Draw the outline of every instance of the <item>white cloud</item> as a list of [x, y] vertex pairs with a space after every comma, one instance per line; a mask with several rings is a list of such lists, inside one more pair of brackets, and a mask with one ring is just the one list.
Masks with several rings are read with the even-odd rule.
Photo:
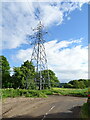
[[47, 26], [48, 26], [54, 23], [58, 23], [61, 24], [63, 20], [63, 12], [59, 10], [59, 7], [52, 6], [49, 5], [43, 6], [42, 10], [43, 8], [44, 10], [42, 14], [42, 18], [41, 18], [43, 22], [44, 25]]
[[[82, 46], [79, 42], [81, 42], [82, 37], [81, 39], [69, 41], [63, 41], [59, 42], [56, 40], [55, 40], [45, 43], [45, 45], [47, 56], [49, 69], [53, 70], [56, 74], [62, 83], [63, 82], [68, 82], [66, 81], [75, 79], [84, 78], [88, 78], [88, 48], [87, 46], [83, 47]], [[16, 56], [17, 59], [23, 61], [28, 60], [26, 59], [30, 60], [31, 53], [32, 49], [29, 49], [25, 50], [20, 50]], [[75, 42], [78, 45], [74, 45]], [[70, 45], [72, 45], [72, 46], [70, 49]], [[62, 49], [63, 48], [65, 49]]]
[[82, 47], [81, 45], [75, 46], [72, 48], [68, 48], [61, 50], [59, 50], [59, 47], [57, 49], [57, 44], [59, 45], [59, 43], [58, 43], [54, 44], [54, 50], [53, 47], [50, 47], [50, 49], [48, 49], [48, 58], [49, 66], [51, 66], [51, 67], [56, 73], [59, 78], [60, 79], [65, 81], [73, 79], [86, 78], [88, 78], [88, 51], [87, 47]]
[[[90, 0], [28, 0], [30, 2], [64, 2], [62, 1], [67, 2], [71, 2], [69, 1], [74, 2], [89, 2]], [[27, 0], [1, 0], [3, 2], [27, 2]]]
[[31, 59], [32, 49], [28, 48], [30, 49], [22, 50], [24, 49], [19, 50], [18, 54], [16, 55], [16, 59], [20, 60], [22, 62], [28, 60], [30, 60]]
[[[63, 4], [59, 3], [63, 0], [61, 0], [55, 4], [54, 2], [49, 2], [45, 3], [39, 2], [35, 3], [31, 1], [27, 2], [28, 1], [23, 2], [19, 2], [19, 4], [17, 1], [12, 2], [8, 2], [2, 3], [2, 24], [2, 32], [3, 30], [2, 37], [2, 41], [3, 49], [9, 49], [16, 48], [23, 44], [27, 44], [27, 42], [25, 38], [27, 34], [33, 34], [33, 33], [30, 27], [35, 28], [39, 20], [35, 19], [35, 12], [36, 8], [40, 8], [40, 17], [45, 27], [49, 27], [54, 24], [55, 25], [60, 25], [64, 21], [64, 17], [66, 16], [68, 17], [68, 14], [74, 10], [77, 9], [81, 9], [82, 5], [83, 5], [85, 1], [83, 1], [83, 3], [77, 2], [76, 3], [74, 2], [70, 3], [71, 0], [68, 0], [68, 2], [63, 2]], [[64, 15], [65, 13], [65, 16]]]

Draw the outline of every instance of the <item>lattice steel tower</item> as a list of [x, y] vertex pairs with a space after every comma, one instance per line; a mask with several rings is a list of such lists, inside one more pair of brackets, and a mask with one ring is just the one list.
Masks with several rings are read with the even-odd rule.
[[33, 29], [33, 31], [35, 31], [34, 35], [30, 36], [29, 35], [30, 39], [34, 39], [34, 40], [31, 44], [35, 45], [34, 46], [31, 58], [31, 62], [34, 64], [37, 75], [36, 73], [35, 77], [35, 81], [37, 85], [39, 88], [39, 90], [44, 89], [45, 89], [45, 87], [51, 88], [50, 87], [50, 80], [49, 73], [48, 69], [46, 56], [44, 42], [45, 44], [45, 39], [44, 41], [43, 36], [48, 32], [44, 32], [43, 27], [44, 27], [41, 22], [42, 21], [40, 21], [36, 29]]

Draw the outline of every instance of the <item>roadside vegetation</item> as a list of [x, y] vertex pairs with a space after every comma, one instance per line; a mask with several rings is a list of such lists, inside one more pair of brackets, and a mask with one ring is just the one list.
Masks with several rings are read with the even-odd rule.
[[[31, 97], [47, 97], [47, 95], [65, 95], [76, 96], [87, 97], [88, 93], [88, 88], [90, 84], [89, 80], [82, 79], [78, 80], [74, 80], [70, 81], [67, 83], [60, 83], [60, 82], [53, 71], [51, 70], [45, 70], [41, 71], [43, 76], [44, 76], [45, 80], [44, 88], [46, 89], [42, 90], [38, 90], [38, 85], [35, 81], [34, 79], [37, 74], [35, 71], [35, 68], [33, 64], [29, 61], [28, 60], [23, 63], [20, 67], [14, 67], [13, 70], [13, 74], [11, 77], [10, 72], [11, 74], [10, 67], [10, 66], [8, 61], [6, 57], [2, 56], [0, 56], [0, 78], [2, 78], [2, 90], [1, 89], [0, 91], [2, 91], [2, 95], [3, 98], [8, 97], [16, 97], [20, 96]], [[48, 85], [47, 87], [48, 82], [47, 78], [48, 74], [46, 73], [49, 73], [50, 79], [51, 89], [48, 89]]]
[[82, 119], [88, 118], [88, 120], [90, 119], [90, 107], [89, 109], [90, 105], [89, 103], [84, 103], [84, 104], [81, 109], [81, 114], [80, 115]]
[[65, 95], [66, 96], [67, 95], [72, 96], [83, 97], [87, 97], [88, 93], [88, 88], [84, 89], [71, 89], [67, 88], [69, 89], [61, 88], [53, 88], [46, 90], [34, 90], [24, 89], [20, 89], [6, 88], [8, 89], [3, 89], [1, 90], [2, 94], [2, 98], [13, 97], [18, 97], [22, 96], [27, 97], [47, 97], [49, 95]]
[[88, 96], [87, 103], [84, 103], [81, 109], [81, 114], [80, 114], [82, 119], [85, 120], [83, 119], [87, 118], [87, 120], [90, 120], [90, 86], [88, 89]]
[[67, 88], [52, 88], [52, 90], [62, 95], [76, 96], [81, 97], [87, 97], [88, 93], [88, 88], [83, 89], [79, 89]]
[[1, 90], [2, 94], [2, 98], [13, 97], [21, 97], [19, 96], [26, 97], [47, 97], [46, 94], [45, 94], [42, 92], [38, 90], [31, 90], [21, 89], [17, 89], [9, 88], [7, 89], [3, 89]]

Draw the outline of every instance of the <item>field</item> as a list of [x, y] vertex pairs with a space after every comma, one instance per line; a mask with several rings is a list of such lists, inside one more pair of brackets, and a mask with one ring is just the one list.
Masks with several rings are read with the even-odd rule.
[[67, 88], [69, 89], [65, 88], [52, 88], [49, 90], [34, 90], [20, 89], [6, 88], [8, 89], [4, 89], [0, 90], [2, 97], [2, 98], [13, 97], [17, 97], [21, 96], [28, 97], [47, 97], [47, 95], [63, 95], [68, 96], [66, 95], [70, 96], [85, 97], [87, 97], [88, 93], [88, 88], [84, 89], [73, 89]]

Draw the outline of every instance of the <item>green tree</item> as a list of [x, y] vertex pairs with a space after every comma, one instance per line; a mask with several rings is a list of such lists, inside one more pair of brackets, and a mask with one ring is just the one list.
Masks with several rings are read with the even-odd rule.
[[88, 79], [81, 79], [78, 81], [83, 81], [84, 84], [86, 88], [90, 86], [89, 82], [90, 80]]
[[11, 83], [10, 79], [11, 81], [10, 76], [10, 67], [9, 62], [8, 62], [6, 57], [2, 56], [0, 56], [0, 78], [2, 75], [2, 87], [5, 88], [12, 86], [11, 85], [10, 81]]
[[35, 89], [34, 74], [35, 76], [35, 69], [32, 63], [27, 60], [27, 61], [24, 62], [21, 66], [22, 67], [15, 67], [14, 70], [14, 75], [12, 76], [13, 78], [13, 86], [14, 88], [18, 88], [18, 87], [23, 89], [24, 88]]
[[89, 80], [84, 80], [84, 83], [86, 87], [89, 87]]
[[73, 88], [80, 88], [80, 85], [78, 80], [74, 80], [73, 86], [75, 87]]
[[12, 77], [13, 88], [17, 88], [21, 86], [22, 84], [21, 83], [22, 77], [23, 79], [23, 74], [21, 70], [20, 71], [20, 67], [14, 67], [13, 70], [14, 68], [14, 73]]
[[53, 71], [51, 70], [44, 70], [43, 72], [42, 70], [43, 78], [45, 78], [46, 87], [48, 83], [48, 73], [49, 75], [51, 87], [59, 87], [60, 83], [60, 82]]
[[85, 86], [84, 81], [80, 81], [79, 84], [79, 88], [84, 89], [82, 88], [86, 88], [86, 84]]
[[80, 80], [75, 80], [68, 82], [73, 85], [74, 88], [81, 88], [82, 89], [86, 87], [86, 86], [83, 79], [78, 79]]
[[64, 88], [73, 88], [74, 86], [73, 85], [69, 83], [65, 83], [64, 86]]

